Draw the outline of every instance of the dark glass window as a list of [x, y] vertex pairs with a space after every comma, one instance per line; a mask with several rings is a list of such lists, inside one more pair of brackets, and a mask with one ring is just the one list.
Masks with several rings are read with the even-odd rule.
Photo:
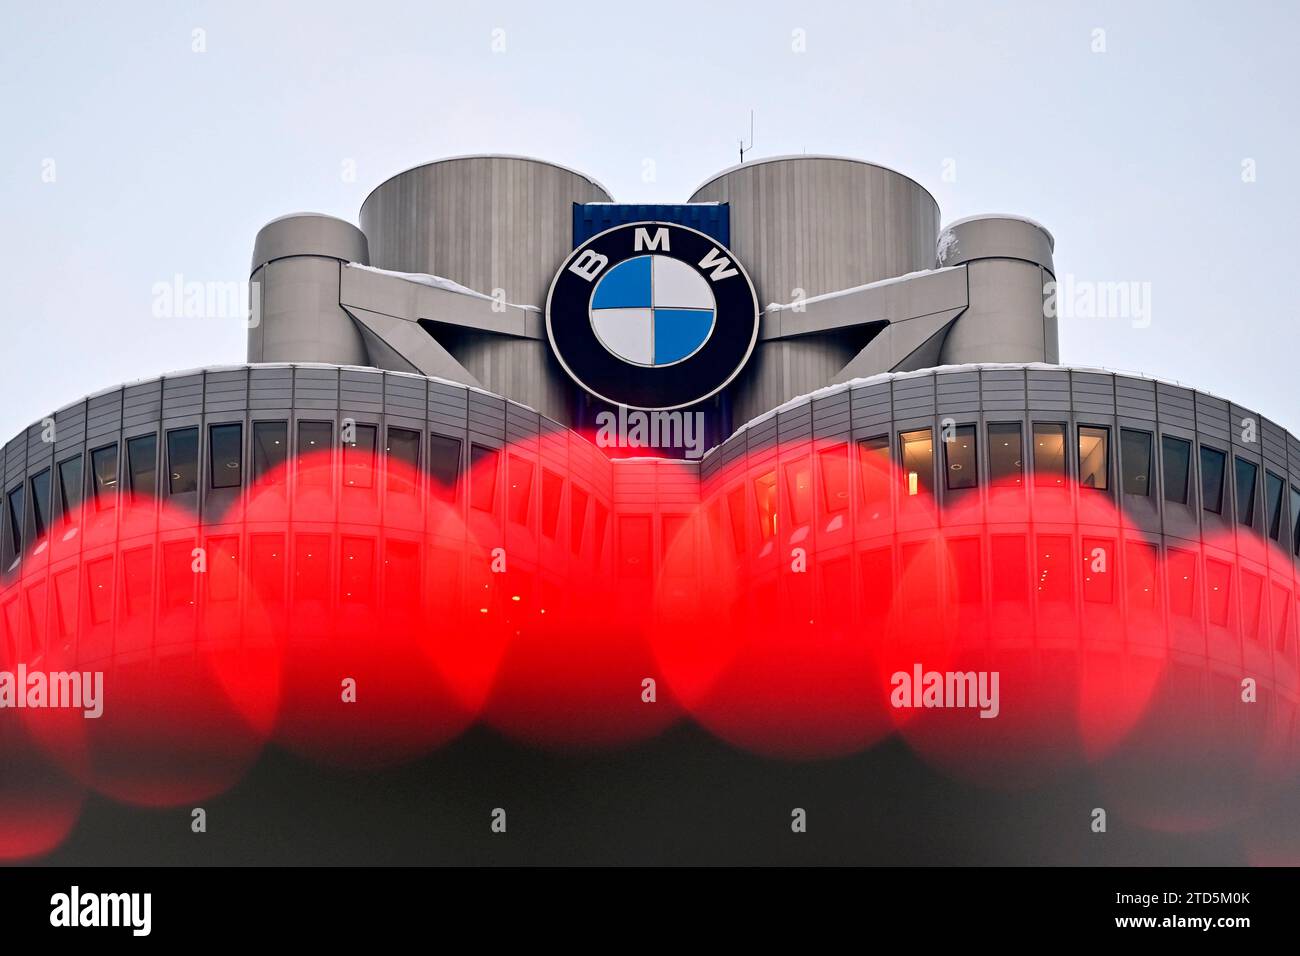
[[415, 490], [414, 479], [418, 472], [420, 455], [420, 432], [405, 428], [391, 427], [387, 431], [388, 479], [389, 490], [409, 493]]
[[376, 540], [369, 537], [344, 537], [341, 542], [340, 583], [340, 603], [350, 605], [372, 605], [375, 600], [375, 566]]
[[586, 491], [575, 484], [571, 485], [570, 502], [571, 519], [570, 534], [571, 549], [576, 554], [580, 552], [584, 533], [588, 501], [589, 496]]
[[91, 458], [93, 485], [93, 497], [97, 510], [107, 510], [114, 507], [118, 481], [118, 446], [114, 444], [91, 451]]
[[235, 423], [210, 426], [210, 454], [211, 488], [216, 489], [239, 487], [242, 481], [242, 425]]
[[272, 476], [280, 483], [285, 477], [283, 467], [287, 459], [288, 451], [288, 423], [284, 421], [258, 421], [253, 423], [253, 446], [252, 477], [253, 483], [259, 483]]
[[24, 488], [21, 484], [9, 492], [7, 498], [10, 534], [10, 555], [15, 559], [22, 554], [25, 506], [25, 495]]
[[1218, 561], [1206, 559], [1206, 577], [1209, 620], [1217, 626], [1228, 626], [1230, 615], [1230, 596], [1231, 566]]
[[499, 451], [476, 444], [471, 444], [470, 456], [471, 464], [471, 506], [479, 511], [491, 512], [494, 506], [497, 475], [499, 468]]
[[1150, 497], [1151, 492], [1152, 458], [1152, 437], [1150, 433], [1129, 429], [1121, 429], [1122, 483], [1122, 490], [1124, 494]]
[[1249, 526], [1253, 524], [1256, 496], [1256, 482], [1258, 470], [1256, 465], [1237, 456], [1235, 462], [1237, 520], [1241, 524]]
[[560, 511], [563, 487], [563, 480], [561, 476], [547, 469], [543, 469], [542, 480], [542, 531], [545, 536], [554, 539], [558, 529], [558, 518]]
[[1197, 564], [1195, 553], [1176, 549], [1169, 549], [1167, 561], [1168, 583], [1171, 613], [1177, 616], [1194, 619], [1198, 616], [1196, 605]]
[[881, 435], [858, 441], [861, 482], [865, 512], [868, 517], [875, 517], [882, 513], [888, 513], [890, 504], [889, 489], [890, 476], [889, 439], [887, 435]]
[[122, 579], [126, 617], [132, 618], [142, 617], [150, 612], [152, 605], [154, 551], [150, 546], [122, 552]]
[[976, 487], [978, 477], [976, 443], [976, 429], [974, 425], [961, 425], [956, 428], [953, 437], [944, 441], [944, 450], [946, 470], [946, 483], [949, 490], [967, 489]]
[[1242, 569], [1241, 576], [1242, 630], [1245, 637], [1254, 641], [1260, 641], [1263, 636], [1261, 628], [1264, 618], [1263, 614], [1264, 582], [1262, 577], [1249, 571]]
[[1202, 502], [1204, 510], [1221, 515], [1226, 458], [1223, 452], [1201, 445], [1200, 452]]
[[130, 480], [130, 491], [134, 501], [144, 497], [157, 495], [157, 438], [155, 433], [132, 438], [127, 441], [127, 461]]
[[1290, 489], [1290, 502], [1292, 525], [1292, 543], [1294, 555], [1300, 556], [1300, 489], [1293, 485]]
[[1063, 487], [1066, 470], [1065, 457], [1066, 453], [1065, 426], [1060, 424], [1037, 423], [1033, 424], [1033, 456], [1035, 485], [1042, 487]]
[[904, 493], [908, 496], [915, 496], [922, 493], [933, 494], [934, 484], [934, 449], [931, 429], [927, 428], [901, 433], [899, 437], [904, 480]]
[[44, 536], [49, 528], [51, 515], [51, 470], [47, 468], [32, 477], [31, 482], [32, 506], [33, 510], [34, 536], [38, 540]]
[[375, 477], [377, 438], [377, 425], [357, 424], [353, 426], [352, 440], [343, 442], [343, 454], [344, 486], [361, 489], [374, 487]]
[[309, 534], [297, 534], [294, 539], [295, 553], [293, 564], [293, 593], [295, 601], [328, 602], [330, 594], [330, 539], [329, 535]]
[[1065, 536], [1042, 535], [1037, 538], [1038, 575], [1035, 582], [1040, 603], [1070, 606], [1073, 601], [1074, 568], [1070, 559], [1071, 539]]
[[169, 493], [174, 495], [195, 492], [197, 488], [198, 464], [198, 428], [184, 428], [167, 432], [167, 444], [169, 487]]
[[1158, 567], [1158, 549], [1152, 545], [1139, 542], [1127, 542], [1125, 548], [1125, 578], [1127, 585], [1128, 606], [1132, 609], [1153, 610], [1157, 607]]
[[454, 501], [461, 464], [461, 443], [459, 439], [431, 433], [429, 437], [429, 462], [428, 469], [433, 481], [432, 493], [443, 500]]
[[1185, 440], [1163, 435], [1161, 440], [1164, 476], [1164, 500], [1187, 505], [1189, 487], [1191, 452], [1191, 443]]
[[819, 454], [821, 469], [822, 497], [826, 513], [833, 514], [846, 510], [849, 505], [849, 453], [847, 444], [840, 444], [833, 447], [821, 450]]
[[1021, 424], [1016, 422], [1009, 423], [992, 423], [988, 425], [990, 481], [994, 486], [1021, 486], [1023, 482], [1024, 461], [1023, 456], [1023, 433]]
[[806, 457], [785, 464], [783, 469], [785, 474], [787, 496], [789, 500], [792, 527], [801, 527], [807, 525], [812, 519], [813, 501], [812, 470], [810, 460]]
[[624, 578], [641, 579], [649, 577], [652, 573], [651, 560], [651, 517], [635, 515], [619, 517], [619, 575]]
[[[332, 483], [331, 478], [331, 455], [334, 444], [335, 427], [332, 422], [312, 421], [302, 421], [297, 423], [297, 441], [296, 446], [298, 477], [299, 484], [304, 487], [330, 488]], [[307, 468], [302, 467], [304, 458], [312, 463]]]
[[59, 487], [61, 512], [65, 520], [72, 520], [68, 517], [73, 515], [80, 506], [83, 492], [83, 464], [81, 455], [77, 455], [62, 462], [58, 465], [59, 475]]
[[1080, 426], [1078, 430], [1078, 449], [1079, 481], [1081, 487], [1102, 490], [1108, 490], [1108, 471], [1109, 454], [1108, 449], [1109, 429], [1095, 426]]
[[1023, 609], [1029, 583], [1029, 569], [1026, 554], [1026, 541], [1022, 536], [992, 535], [990, 543], [990, 574], [992, 595], [994, 602], [1018, 605]]
[[110, 556], [87, 563], [85, 571], [91, 624], [102, 625], [109, 623], [112, 617], [114, 573], [114, 559]]
[[1285, 483], [1284, 479], [1270, 471], [1266, 471], [1266, 502], [1268, 529], [1268, 536], [1275, 541], [1280, 539], [1282, 524], [1283, 500], [1283, 493], [1285, 489]]
[[513, 454], [508, 456], [509, 473], [508, 506], [510, 519], [518, 524], [527, 525], [530, 513], [534, 467], [531, 461]]

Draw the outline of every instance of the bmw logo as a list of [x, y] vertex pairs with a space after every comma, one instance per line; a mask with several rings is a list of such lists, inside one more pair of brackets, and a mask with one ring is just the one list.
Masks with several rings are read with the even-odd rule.
[[547, 332], [554, 352], [566, 372], [588, 392], [608, 402], [650, 411], [686, 407], [716, 394], [739, 374], [752, 352], [758, 333], [758, 302], [750, 279], [730, 251], [702, 232], [674, 223], [643, 222], [620, 225], [597, 235], [573, 251], [555, 275], [546, 303]]

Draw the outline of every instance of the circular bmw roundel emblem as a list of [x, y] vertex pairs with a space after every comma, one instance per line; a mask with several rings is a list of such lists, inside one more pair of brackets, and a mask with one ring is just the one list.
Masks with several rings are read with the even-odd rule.
[[758, 301], [747, 274], [728, 249], [699, 231], [673, 223], [641, 222], [618, 226], [588, 240], [568, 257], [554, 278], [546, 305], [547, 334], [560, 364], [580, 386], [604, 401], [644, 409], [673, 409], [693, 404], [716, 394], [741, 371], [753, 349], [758, 333]]

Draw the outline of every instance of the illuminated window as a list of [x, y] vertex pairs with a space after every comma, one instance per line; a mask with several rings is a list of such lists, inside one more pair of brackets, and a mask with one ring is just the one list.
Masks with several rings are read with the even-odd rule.
[[252, 479], [254, 483], [264, 482], [269, 476], [280, 482], [284, 479], [284, 467], [288, 454], [288, 423], [284, 421], [259, 421], [253, 423], [253, 440]]
[[470, 454], [471, 472], [471, 505], [474, 509], [490, 513], [494, 509], [496, 487], [500, 454], [497, 450], [476, 444], [471, 444]]
[[1206, 578], [1209, 621], [1218, 626], [1225, 627], [1229, 625], [1230, 609], [1230, 597], [1231, 567], [1221, 562], [1206, 558]]
[[572, 484], [570, 494], [570, 511], [571, 515], [570, 536], [570, 543], [572, 552], [577, 555], [581, 549], [588, 507], [589, 496], [586, 491], [575, 484]]
[[241, 574], [239, 562], [240, 552], [240, 544], [238, 536], [209, 537], [207, 544], [208, 570], [202, 577], [207, 583], [209, 601], [217, 602], [235, 601], [238, 597], [239, 585]]
[[769, 540], [777, 531], [777, 513], [776, 476], [775, 472], [769, 472], [754, 478], [754, 487], [760, 533], [763, 540]]
[[900, 433], [900, 450], [904, 479], [905, 495], [914, 496], [924, 493], [932, 495], [934, 484], [934, 454], [931, 428]]
[[1236, 496], [1237, 518], [1239, 523], [1248, 526], [1253, 525], [1256, 495], [1256, 482], [1258, 470], [1256, 465], [1239, 457], [1235, 457]]
[[157, 437], [153, 433], [132, 438], [127, 441], [127, 460], [131, 496], [133, 500], [138, 500], [156, 495], [157, 461]]
[[513, 454], [508, 456], [509, 471], [508, 508], [510, 519], [516, 523], [526, 525], [529, 519], [534, 468], [533, 463]]
[[80, 508], [83, 491], [83, 463], [81, 455], [77, 455], [62, 462], [58, 465], [60, 503], [61, 513], [65, 520], [74, 520], [76, 511]]
[[806, 525], [812, 520], [813, 498], [811, 463], [806, 457], [799, 460], [786, 463], [783, 467], [789, 504], [792, 527], [801, 527]]
[[882, 435], [858, 441], [859, 461], [863, 499], [867, 516], [876, 517], [889, 512], [890, 498], [890, 480], [889, 439], [887, 435]]
[[1033, 456], [1035, 485], [1042, 487], [1063, 487], [1066, 472], [1065, 455], [1065, 425], [1036, 422], [1033, 426]]
[[114, 444], [91, 451], [92, 478], [93, 482], [93, 498], [97, 511], [110, 510], [115, 506], [118, 481], [118, 446]]
[[450, 502], [455, 500], [461, 465], [461, 440], [430, 432], [429, 439], [429, 473], [433, 480], [432, 493], [442, 500]]
[[343, 482], [346, 487], [361, 489], [373, 488], [375, 479], [377, 439], [378, 426], [366, 424], [355, 424], [353, 428], [352, 441], [342, 441], [343, 461]]
[[210, 426], [210, 480], [212, 489], [238, 488], [242, 482], [242, 425], [237, 423]]
[[198, 428], [185, 428], [168, 431], [167, 437], [168, 473], [169, 477], [168, 488], [171, 495], [190, 493], [197, 491], [198, 467]]
[[554, 539], [558, 529], [558, 518], [561, 506], [563, 487], [563, 481], [562, 476], [543, 468], [541, 492], [542, 496], [542, 531], [545, 536]]
[[1037, 538], [1037, 577], [1035, 581], [1040, 603], [1068, 605], [1073, 602], [1073, 567], [1069, 557], [1071, 542], [1069, 536], [1043, 535]]
[[387, 457], [387, 486], [390, 491], [412, 494], [415, 490], [415, 478], [418, 473], [420, 457], [420, 432], [405, 428], [389, 427], [387, 431], [386, 453]]
[[1093, 603], [1104, 603], [1108, 604], [1113, 602], [1113, 581], [1114, 543], [1111, 539], [1083, 538], [1083, 600]]
[[844, 443], [820, 451], [818, 457], [820, 462], [823, 506], [826, 513], [833, 514], [847, 510], [849, 503], [849, 457], [848, 444]]
[[1265, 483], [1266, 487], [1266, 514], [1268, 535], [1271, 540], [1280, 540], [1282, 526], [1283, 494], [1285, 487], [1284, 479], [1270, 471], [1266, 471]]
[[1196, 554], [1171, 547], [1168, 552], [1167, 563], [1168, 583], [1171, 613], [1177, 616], [1192, 619], [1198, 618], [1196, 599], [1197, 569]]
[[1023, 433], [1021, 424], [1017, 422], [1008, 423], [989, 423], [988, 428], [990, 480], [993, 486], [1011, 486], [1020, 487], [1023, 483], [1024, 462], [1023, 455]]
[[946, 485], [949, 490], [976, 488], [978, 476], [976, 446], [976, 429], [974, 425], [962, 425], [957, 427], [951, 438], [945, 438], [944, 449], [946, 472]]
[[1223, 452], [1201, 445], [1200, 452], [1202, 499], [1204, 511], [1221, 515], [1226, 458]]
[[1152, 437], [1150, 433], [1129, 429], [1121, 429], [1121, 442], [1122, 490], [1124, 494], [1149, 497], [1151, 493]]
[[31, 478], [32, 511], [34, 538], [38, 540], [43, 538], [49, 527], [51, 515], [51, 469], [46, 468]]
[[1191, 456], [1191, 443], [1185, 440], [1163, 435], [1161, 440], [1164, 475], [1164, 500], [1180, 504], [1187, 504], [1190, 480]]
[[1108, 445], [1109, 429], [1093, 426], [1080, 426], [1078, 430], [1078, 446], [1079, 480], [1081, 487], [1105, 491], [1108, 487]]

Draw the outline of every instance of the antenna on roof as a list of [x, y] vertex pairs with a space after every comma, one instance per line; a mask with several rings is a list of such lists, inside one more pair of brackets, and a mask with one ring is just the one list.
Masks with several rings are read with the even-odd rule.
[[740, 161], [742, 165], [745, 160], [745, 154], [747, 150], [752, 150], [754, 135], [754, 112], [751, 108], [750, 115], [750, 122], [749, 141], [747, 145], [743, 137], [740, 141], [739, 151], [740, 153]]

